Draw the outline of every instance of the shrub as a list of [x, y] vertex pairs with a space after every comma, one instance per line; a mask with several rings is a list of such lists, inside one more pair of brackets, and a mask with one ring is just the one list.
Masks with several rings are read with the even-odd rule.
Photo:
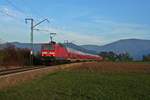
[[143, 61], [150, 61], [150, 54], [146, 55], [143, 56]]
[[109, 51], [111, 52], [100, 52], [99, 55], [102, 56], [105, 61], [132, 61], [133, 60], [128, 53], [123, 53], [117, 54], [113, 52]]
[[18, 66], [29, 65], [30, 50], [28, 49], [21, 49], [17, 48], [14, 46], [10, 44], [6, 44], [8, 45], [4, 48], [0, 50], [0, 65], [5, 66]]

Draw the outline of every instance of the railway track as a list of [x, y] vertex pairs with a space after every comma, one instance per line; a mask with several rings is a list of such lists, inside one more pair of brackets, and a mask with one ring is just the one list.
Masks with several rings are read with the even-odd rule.
[[22, 72], [36, 69], [44, 68], [46, 67], [22, 67], [24, 68], [19, 68], [11, 69], [1, 70], [0, 72], [0, 76], [1, 76], [14, 73]]
[[[61, 64], [53, 64], [49, 66], [44, 66], [40, 67], [42, 66], [34, 67], [36, 66], [28, 67], [24, 67], [20, 68], [10, 69], [0, 70], [0, 76], [11, 74], [21, 72], [32, 70], [36, 69], [40, 69], [52, 66], [57, 65], [67, 64], [67, 63], [63, 63]], [[68, 63], [68, 64], [69, 64], [70, 63]]]
[[[62, 63], [58, 64], [53, 64], [49, 66], [44, 66], [40, 67], [42, 66], [34, 67], [36, 66], [28, 67], [24, 67], [20, 68], [10, 69], [0, 70], [0, 76], [11, 74], [21, 72], [27, 71], [31, 70], [40, 69], [53, 66], [56, 65], [70, 64], [72, 64], [70, 63]], [[76, 63], [77, 62], [72, 62], [72, 63]], [[79, 61], [78, 60], [78, 62], [79, 62]], [[81, 62], [81, 61], [80, 60], [80, 62]]]

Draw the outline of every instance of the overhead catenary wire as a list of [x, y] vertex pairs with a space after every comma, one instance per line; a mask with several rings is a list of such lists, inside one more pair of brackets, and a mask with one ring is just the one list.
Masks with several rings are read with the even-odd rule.
[[[6, 9], [0, 9], [0, 13], [2, 13], [2, 14], [7, 16], [21, 23], [23, 22], [21, 21], [25, 19], [23, 18], [18, 17], [20, 16], [15, 15], [15, 16], [6, 11], [4, 10]], [[16, 11], [20, 12], [22, 14], [26, 15], [25, 12], [16, 6], [9, 0], [5, 0], [9, 5], [15, 9], [16, 9]]]
[[[31, 7], [29, 7], [29, 5], [27, 6], [27, 4], [25, 5], [25, 2], [24, 5], [25, 5], [24, 7], [27, 6], [27, 8], [31, 8], [29, 10], [31, 10], [29, 11], [31, 13], [32, 12], [32, 13], [34, 13], [34, 15], [28, 13], [28, 14], [23, 9], [20, 9], [18, 6], [15, 5], [14, 1], [11, 0], [6, 0], [6, 1], [8, 4], [18, 11], [24, 14], [27, 15], [26, 17], [29, 17], [30, 16], [30, 17], [34, 17], [34, 16], [37, 17], [36, 19], [43, 19], [45, 17], [41, 16], [39, 13], [37, 13], [37, 11], [34, 10], [33, 12], [33, 9]], [[23, 0], [22, 0], [23, 1]], [[30, 11], [31, 11], [31, 12]], [[36, 13], [36, 14], [35, 13]], [[35, 19], [35, 18], [34, 19]]]
[[39, 29], [35, 28], [37, 29], [33, 29], [37, 31], [49, 32], [50, 34], [50, 31], [45, 29]]
[[[39, 19], [41, 20], [44, 19], [45, 17], [41, 15], [41, 13], [37, 12], [38, 11], [32, 8], [25, 2], [25, 0], [20, 1], [23, 2], [25, 8], [27, 6], [27, 8], [30, 8], [29, 10], [31, 10], [29, 12], [31, 11], [33, 14], [28, 13], [24, 10], [17, 6], [14, 0], [5, 0], [6, 3], [9, 4], [12, 7], [21, 13], [25, 15], [25, 19], [26, 17], [31, 17], [35, 19], [36, 16], [36, 20], [40, 21], [38, 19]], [[51, 18], [48, 18], [48, 19], [51, 19]], [[47, 18], [47, 17], [46, 17]]]
[[[14, 1], [10, 0], [5, 0], [7, 3], [18, 11], [26, 15], [26, 14], [27, 13], [15, 5]], [[18, 18], [14, 16], [7, 13], [3, 11], [0, 11], [2, 13], [14, 19], [16, 19]], [[26, 17], [27, 17], [28, 16], [26, 16]], [[46, 17], [46, 19], [47, 19], [47, 18]]]
[[[44, 19], [45, 19], [42, 15], [41, 17], [41, 13], [40, 15], [37, 11], [34, 10], [33, 12], [33, 9], [30, 7], [28, 7], [30, 6], [26, 4], [26, 2], [24, 2], [24, 0], [21, 1], [25, 3], [23, 4], [26, 5], [23, 7], [27, 6], [27, 8], [30, 8], [29, 11], [30, 13], [30, 11], [34, 14], [27, 13], [22, 9], [15, 5], [17, 4], [13, 1], [15, 0], [5, 0], [8, 4], [19, 12], [25, 15], [25, 16], [26, 17], [21, 20], [25, 19], [27, 16], [28, 18], [31, 17], [37, 20], [38, 21]], [[50, 19], [48, 18], [46, 16], [46, 19]], [[36, 13], [36, 14], [35, 15], [35, 13]], [[40, 20], [38, 20], [38, 19], [39, 19]]]
[[1, 10], [0, 9], [0, 13], [1, 13], [10, 17], [14, 19], [15, 19], [17, 18], [13, 16]]
[[17, 21], [22, 23], [22, 20], [19, 18], [8, 13], [0, 9], [0, 13], [9, 17]]
[[14, 4], [11, 0], [5, 0], [6, 2], [18, 11], [25, 14], [26, 12], [21, 9]]
[[34, 12], [34, 16], [41, 20], [45, 18], [46, 17], [40, 14], [42, 13], [38, 12], [40, 11], [33, 8], [28, 4], [30, 3], [25, 1], [27, 0], [22, 0], [21, 3], [22, 1], [26, 8], [28, 8], [33, 14]]
[[24, 18], [20, 18], [22, 22], [26, 17], [31, 16], [31, 14], [27, 13], [25, 13], [27, 12], [21, 9], [17, 6], [15, 5], [14, 1], [10, 0], [5, 0], [7, 4], [8, 4], [17, 11], [21, 14], [25, 15], [24, 16]]

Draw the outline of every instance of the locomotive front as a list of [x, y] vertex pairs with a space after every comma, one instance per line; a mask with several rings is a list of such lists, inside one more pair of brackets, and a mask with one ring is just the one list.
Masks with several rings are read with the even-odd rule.
[[41, 59], [44, 64], [51, 64], [49, 63], [54, 62], [55, 58], [55, 43], [46, 43], [48, 44], [43, 44], [41, 48], [41, 53], [42, 59]]

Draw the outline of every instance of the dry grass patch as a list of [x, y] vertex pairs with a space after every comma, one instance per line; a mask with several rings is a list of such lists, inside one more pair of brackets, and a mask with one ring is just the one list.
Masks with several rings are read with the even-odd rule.
[[73, 67], [72, 71], [73, 70], [79, 70], [79, 71], [83, 70], [92, 71], [107, 72], [144, 72], [149, 73], [150, 71], [150, 63], [146, 63], [134, 62], [91, 62], [87, 64], [85, 63], [84, 62], [81, 66]]

